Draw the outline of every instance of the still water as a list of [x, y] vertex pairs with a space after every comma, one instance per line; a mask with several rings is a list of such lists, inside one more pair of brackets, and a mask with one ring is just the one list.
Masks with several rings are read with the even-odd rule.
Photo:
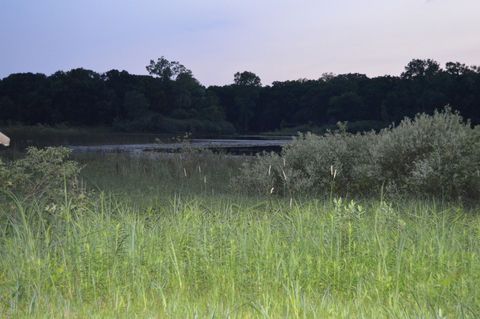
[[223, 152], [231, 154], [243, 154], [250, 155], [264, 151], [270, 151], [279, 152], [281, 148], [293, 139], [288, 136], [279, 137], [255, 136], [228, 136], [212, 138], [188, 138], [169, 135], [155, 134], [141, 134], [106, 132], [95, 132], [84, 134], [73, 132], [62, 132], [60, 135], [53, 132], [39, 134], [38, 132], [19, 132], [10, 135], [12, 141], [10, 151], [17, 152], [22, 152], [26, 147], [33, 146], [41, 147], [54, 146], [63, 146], [71, 148], [74, 153], [121, 153], [139, 155], [143, 154], [162, 153], [170, 153], [179, 151], [185, 148], [198, 149], [206, 149]]

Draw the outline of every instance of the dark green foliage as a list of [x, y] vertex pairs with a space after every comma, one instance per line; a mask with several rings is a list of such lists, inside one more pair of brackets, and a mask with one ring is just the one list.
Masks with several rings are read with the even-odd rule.
[[170, 61], [166, 59], [167, 58], [163, 57], [157, 59], [157, 61], [151, 60], [149, 64], [146, 68], [150, 75], [159, 77], [166, 81], [177, 78], [182, 75], [187, 75], [192, 76], [192, 72], [180, 63], [176, 61]]
[[123, 100], [123, 107], [125, 111], [127, 119], [136, 119], [142, 116], [147, 113], [150, 107], [149, 102], [143, 93], [135, 91], [128, 91], [125, 95]]
[[[287, 131], [296, 128], [320, 129], [333, 125], [338, 121], [349, 121], [351, 130], [376, 129], [387, 127], [392, 123], [398, 124], [405, 116], [412, 117], [421, 112], [432, 114], [437, 108], [448, 104], [475, 124], [480, 123], [480, 68], [467, 66], [457, 62], [448, 62], [443, 69], [436, 61], [416, 59], [409, 62], [401, 76], [383, 76], [372, 78], [356, 73], [339, 75], [325, 74], [316, 80], [304, 80], [274, 82], [270, 85], [262, 86], [260, 78], [253, 72], [236, 72], [232, 85], [204, 87], [196, 80], [191, 71], [178, 62], [161, 57], [147, 66], [150, 75], [133, 75], [125, 71], [111, 70], [102, 74], [80, 68], [66, 72], [60, 71], [50, 76], [28, 73], [10, 75], [0, 81], [0, 124], [31, 124], [90, 126], [113, 126], [126, 130], [171, 132], [187, 129], [192, 126], [199, 132], [231, 132], [231, 126], [225, 131], [225, 121], [231, 123], [236, 131], [246, 132]], [[172, 122], [191, 123], [187, 125], [179, 124], [172, 130]]]
[[368, 118], [367, 110], [363, 101], [361, 97], [357, 93], [353, 92], [347, 92], [341, 95], [332, 97], [329, 102], [329, 107], [327, 113], [329, 117], [333, 120], [342, 121], [352, 120], [356, 120]]
[[[233, 123], [237, 129], [245, 131], [266, 131], [283, 130], [295, 127], [307, 126], [319, 128], [333, 124], [337, 121], [350, 121], [355, 127], [357, 122], [364, 123], [376, 123], [366, 129], [387, 127], [392, 123], [398, 124], [405, 116], [412, 117], [421, 112], [432, 114], [435, 109], [448, 104], [457, 110], [466, 118], [471, 119], [472, 123], [480, 123], [480, 74], [477, 67], [468, 67], [459, 63], [448, 63], [443, 70], [436, 61], [415, 59], [407, 65], [401, 76], [383, 76], [371, 78], [361, 74], [324, 75], [317, 80], [304, 80], [275, 82], [270, 86], [258, 87], [244, 85], [242, 90], [236, 85], [208, 88], [219, 97], [220, 103], [225, 109], [227, 120]], [[240, 79], [240, 73], [236, 78]]]
[[234, 127], [228, 122], [224, 121], [214, 121], [206, 119], [199, 119], [195, 118], [179, 119], [161, 116], [163, 115], [153, 114], [155, 115], [149, 115], [129, 121], [121, 121], [113, 123], [114, 128], [120, 131], [144, 131], [146, 132], [151, 131], [165, 133], [181, 133], [185, 132], [198, 133], [223, 134], [233, 134], [235, 131]]
[[319, 136], [311, 134], [301, 135], [291, 144], [285, 147], [281, 155], [273, 154], [258, 156], [256, 160], [245, 164], [242, 170], [242, 175], [233, 183], [244, 189], [264, 193], [299, 194], [307, 193], [322, 194], [334, 193], [360, 195], [378, 195], [383, 191], [389, 194], [412, 194], [416, 196], [430, 196], [453, 199], [480, 200], [480, 126], [473, 127], [458, 114], [447, 108], [441, 112], [436, 112], [432, 115], [421, 114], [416, 116], [414, 120], [404, 119], [398, 126], [385, 129], [378, 133], [373, 132], [353, 134], [346, 132], [345, 126], [341, 125], [340, 130]]
[[409, 62], [401, 76], [406, 79], [412, 79], [419, 78], [432, 77], [440, 72], [440, 66], [437, 62], [430, 59], [424, 60], [419, 59], [415, 59]]
[[261, 85], [261, 79], [255, 73], [247, 71], [243, 71], [245, 72], [239, 72], [235, 73], [234, 77], [234, 81], [235, 85], [244, 86], [256, 87], [260, 87]]

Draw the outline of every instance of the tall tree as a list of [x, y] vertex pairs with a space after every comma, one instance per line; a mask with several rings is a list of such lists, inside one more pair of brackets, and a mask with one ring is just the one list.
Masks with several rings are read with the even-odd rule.
[[261, 85], [261, 79], [255, 73], [247, 71], [243, 71], [245, 72], [238, 72], [234, 74], [234, 84], [236, 85], [243, 86], [260, 87]]
[[440, 71], [440, 67], [439, 63], [433, 60], [429, 59], [425, 60], [419, 59], [415, 59], [410, 62], [407, 65], [404, 72], [402, 73], [401, 77], [405, 79], [410, 79], [421, 78], [435, 75]]
[[158, 61], [150, 60], [149, 65], [145, 66], [150, 75], [159, 77], [164, 80], [175, 80], [179, 75], [183, 74], [187, 74], [192, 75], [191, 71], [177, 61], [171, 61], [167, 60], [164, 56], [161, 57], [156, 60]]

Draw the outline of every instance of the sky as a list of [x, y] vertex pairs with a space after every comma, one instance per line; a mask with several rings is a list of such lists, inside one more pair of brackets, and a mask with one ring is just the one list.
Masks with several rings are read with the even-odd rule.
[[399, 75], [412, 58], [431, 58], [443, 64], [449, 61], [457, 61], [472, 65], [480, 65], [480, 0], [168, 0], [0, 0], [0, 78], [19, 72], [39, 72], [47, 74], [79, 67], [90, 69], [102, 73], [114, 68], [136, 74], [146, 74], [145, 67], [150, 60], [163, 56], [170, 60], [178, 61], [191, 70], [196, 78], [205, 85], [220, 85], [232, 83], [234, 72], [248, 70], [260, 76], [264, 85], [276, 81], [319, 78], [323, 73], [363, 73], [370, 76]]

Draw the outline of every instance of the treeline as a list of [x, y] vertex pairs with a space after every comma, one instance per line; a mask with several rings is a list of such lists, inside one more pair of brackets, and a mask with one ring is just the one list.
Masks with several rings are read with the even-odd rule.
[[150, 75], [134, 75], [124, 71], [112, 70], [102, 74], [80, 68], [66, 72], [60, 71], [50, 75], [27, 73], [12, 74], [0, 80], [0, 121], [3, 125], [14, 124], [34, 124], [84, 126], [111, 126], [117, 129], [131, 131], [177, 132], [186, 131], [202, 133], [262, 132], [283, 129], [308, 129], [326, 127], [341, 121], [347, 121], [359, 129], [379, 128], [393, 122], [397, 123], [406, 116], [411, 117], [420, 112], [431, 113], [436, 109], [448, 104], [474, 123], [480, 123], [480, 68], [451, 62], [442, 67], [433, 60], [412, 60], [400, 76], [385, 76], [370, 78], [362, 74], [323, 75], [317, 80], [303, 80], [275, 82], [271, 85], [262, 86], [260, 78], [252, 72], [235, 73], [232, 85], [204, 87], [196, 80], [191, 71], [176, 61], [169, 61], [162, 57], [146, 66]]

